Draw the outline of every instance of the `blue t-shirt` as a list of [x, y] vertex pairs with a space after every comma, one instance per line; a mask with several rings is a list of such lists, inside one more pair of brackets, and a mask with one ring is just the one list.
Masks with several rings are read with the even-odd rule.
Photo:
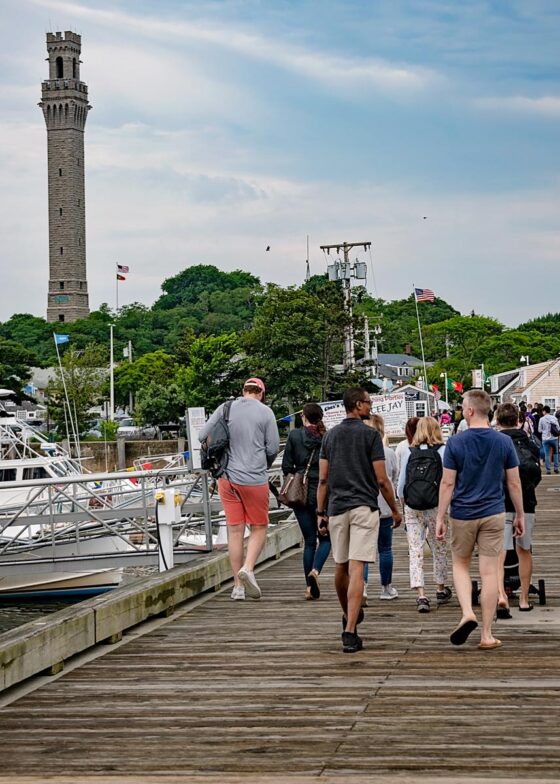
[[455, 486], [450, 508], [451, 517], [464, 520], [471, 520], [505, 512], [504, 470], [519, 466], [517, 454], [511, 438], [490, 428], [471, 428], [451, 438], [446, 445], [443, 461], [444, 468], [455, 470], [457, 474]]

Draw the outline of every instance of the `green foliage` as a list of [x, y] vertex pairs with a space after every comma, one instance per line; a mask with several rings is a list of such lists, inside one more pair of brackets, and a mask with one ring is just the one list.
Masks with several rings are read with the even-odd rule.
[[[495, 336], [501, 336], [504, 328], [498, 321], [492, 318], [480, 316], [455, 316], [449, 319], [429, 325], [423, 330], [424, 346], [427, 358], [434, 359], [445, 357], [447, 353], [454, 362], [453, 379], [466, 385], [471, 383], [471, 370], [480, 365], [480, 347], [484, 341]], [[433, 372], [428, 372], [428, 378], [431, 383], [435, 381]], [[442, 360], [438, 368], [450, 364]]]
[[174, 357], [161, 350], [142, 355], [132, 362], [124, 361], [114, 370], [115, 396], [116, 403], [123, 406], [128, 403], [130, 393], [136, 394], [140, 390], [153, 384], [165, 386], [173, 379], [178, 366]]
[[498, 335], [493, 336], [483, 341], [475, 355], [479, 364], [484, 362], [486, 373], [497, 373], [519, 366], [521, 356], [529, 356], [531, 364], [543, 362], [556, 357], [560, 352], [560, 333], [545, 335], [537, 331], [507, 330]]
[[12, 389], [19, 398], [22, 391], [22, 387], [26, 384], [31, 375], [31, 367], [36, 364], [37, 360], [34, 352], [30, 351], [14, 340], [6, 339], [0, 336], [0, 387], [5, 388]]
[[[411, 345], [412, 355], [421, 356], [421, 351], [415, 302], [412, 294], [406, 299], [397, 300], [390, 302], [374, 298], [362, 292], [360, 296], [360, 301], [355, 303], [354, 312], [358, 315], [368, 315], [372, 324], [378, 322], [382, 329], [382, 333], [380, 341], [380, 351], [387, 353], [403, 353], [407, 344]], [[418, 302], [418, 308], [423, 334], [429, 325], [448, 320], [460, 314], [456, 310], [442, 299], [437, 298], [434, 302]], [[428, 351], [425, 344], [426, 359], [430, 361], [436, 359], [438, 355], [436, 351]]]
[[44, 319], [28, 314], [15, 314], [0, 326], [0, 336], [17, 343], [25, 349], [33, 351], [36, 357], [36, 361], [42, 366], [46, 366], [49, 360], [55, 353], [55, 349], [53, 337], [54, 325], [50, 324]]
[[247, 365], [246, 357], [240, 353], [240, 344], [236, 333], [214, 336], [201, 336], [190, 343], [188, 350], [188, 364], [177, 371], [176, 382], [188, 407], [203, 406], [209, 411], [213, 411], [223, 401], [233, 395], [238, 395], [248, 374]]
[[99, 428], [103, 438], [106, 441], [115, 441], [117, 437], [117, 431], [119, 426], [118, 422], [107, 419], [106, 421], [105, 419], [100, 421]]
[[136, 398], [135, 419], [142, 425], [159, 425], [171, 422], [177, 422], [179, 418], [184, 415], [185, 407], [183, 396], [177, 384], [173, 383], [161, 384], [153, 380], [145, 387], [139, 390]]
[[337, 285], [326, 283], [311, 294], [305, 287], [283, 289], [270, 283], [257, 306], [253, 329], [246, 335], [245, 344], [253, 365], [253, 373], [262, 374], [276, 399], [285, 399], [290, 406], [296, 406], [311, 398], [323, 397], [328, 393], [333, 376], [332, 362], [340, 360], [340, 348], [347, 317], [344, 311], [341, 291]]
[[165, 280], [162, 285], [163, 294], [156, 303], [154, 307], [168, 309], [184, 305], [197, 305], [200, 300], [213, 294], [242, 288], [246, 290], [255, 291], [260, 287], [259, 279], [249, 273], [238, 270], [228, 273], [222, 271], [211, 265], [197, 265], [184, 270], [177, 275]]
[[550, 313], [533, 319], [518, 326], [517, 330], [524, 332], [537, 332], [543, 335], [555, 336], [560, 330], [560, 313]]
[[[71, 346], [64, 350], [61, 357], [62, 371], [57, 366], [55, 378], [50, 382], [47, 390], [49, 397], [48, 411], [51, 419], [57, 424], [59, 431], [72, 436], [72, 429], [69, 423], [68, 409], [66, 403], [64, 385], [71, 403], [71, 410], [72, 417], [77, 423], [78, 434], [84, 432], [91, 424], [92, 416], [88, 413], [89, 409], [101, 402], [106, 379], [107, 372], [102, 363], [103, 353], [98, 346], [90, 345], [83, 350], [79, 350]], [[69, 434], [67, 428], [67, 421], [69, 428]]]

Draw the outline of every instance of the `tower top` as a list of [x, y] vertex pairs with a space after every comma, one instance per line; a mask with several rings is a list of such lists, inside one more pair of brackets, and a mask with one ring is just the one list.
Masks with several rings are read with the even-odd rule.
[[81, 35], [75, 33], [71, 31], [65, 31], [64, 34], [62, 32], [50, 33], [46, 34], [47, 45], [66, 42], [70, 42], [76, 44], [78, 47], [81, 46]]

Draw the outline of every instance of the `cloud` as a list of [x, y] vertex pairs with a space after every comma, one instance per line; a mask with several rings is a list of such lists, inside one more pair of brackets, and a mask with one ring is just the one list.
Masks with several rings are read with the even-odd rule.
[[547, 118], [555, 118], [560, 117], [560, 96], [550, 96], [533, 97], [523, 96], [497, 97], [481, 98], [475, 101], [475, 106], [484, 110], [495, 112], [509, 112], [530, 115]]
[[433, 69], [374, 58], [339, 56], [286, 43], [273, 38], [235, 28], [206, 23], [178, 20], [168, 21], [161, 18], [128, 14], [118, 11], [101, 9], [62, 0], [28, 0], [55, 13], [63, 13], [69, 17], [87, 20], [111, 28], [123, 27], [147, 37], [160, 39], [168, 45], [172, 43], [190, 42], [217, 47], [266, 64], [278, 67], [319, 83], [326, 87], [341, 90], [369, 88], [397, 96], [417, 93], [442, 83], [445, 79]]

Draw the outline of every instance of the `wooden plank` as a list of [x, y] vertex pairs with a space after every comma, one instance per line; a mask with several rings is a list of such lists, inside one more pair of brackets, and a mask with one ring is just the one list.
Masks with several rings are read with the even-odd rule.
[[340, 653], [340, 618], [329, 564], [322, 580], [322, 596], [319, 602], [305, 602], [301, 552], [275, 564], [258, 575], [264, 594], [260, 602], [231, 602], [228, 590], [216, 594], [210, 601], [76, 670], [0, 711], [3, 740], [2, 773], [12, 782], [62, 780], [108, 782], [196, 781], [213, 782], [306, 782], [319, 779], [329, 782], [420, 782], [559, 781], [560, 761], [559, 573], [560, 549], [557, 521], [560, 485], [558, 477], [546, 477], [540, 487], [535, 547], [535, 578], [545, 577], [550, 604], [526, 616], [513, 609], [513, 621], [499, 621], [497, 629], [504, 648], [491, 652], [478, 651], [475, 639], [457, 650], [447, 640], [460, 614], [456, 599], [425, 616], [417, 614], [413, 593], [406, 588], [408, 567], [404, 532], [395, 531], [395, 579], [401, 598], [390, 603], [377, 600], [376, 567], [371, 567], [370, 602], [363, 628], [365, 651], [351, 657]]

